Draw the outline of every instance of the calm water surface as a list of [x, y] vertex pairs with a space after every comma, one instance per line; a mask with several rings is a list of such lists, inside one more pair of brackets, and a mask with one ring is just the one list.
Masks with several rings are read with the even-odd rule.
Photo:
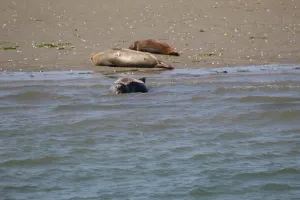
[[4, 199], [41, 199], [45, 200], [60, 199], [120, 199], [160, 199], [172, 200], [195, 199], [220, 200], [261, 199], [269, 200], [280, 199], [300, 199], [300, 71], [293, 66], [275, 66], [228, 68], [228, 74], [217, 74], [215, 70], [181, 69], [154, 75], [147, 75], [147, 84], [150, 89], [149, 93], [141, 94], [110, 95], [108, 91], [110, 85], [119, 77], [111, 77], [98, 74], [84, 74], [77, 72], [16, 73], [0, 73], [0, 196]]

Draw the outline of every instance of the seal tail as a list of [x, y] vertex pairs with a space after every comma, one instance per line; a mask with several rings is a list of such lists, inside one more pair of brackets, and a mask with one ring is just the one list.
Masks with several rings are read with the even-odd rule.
[[157, 68], [164, 68], [165, 69], [172, 70], [175, 68], [162, 62], [160, 62], [154, 67]]
[[170, 52], [169, 55], [178, 56], [179, 56], [181, 55], [177, 52]]

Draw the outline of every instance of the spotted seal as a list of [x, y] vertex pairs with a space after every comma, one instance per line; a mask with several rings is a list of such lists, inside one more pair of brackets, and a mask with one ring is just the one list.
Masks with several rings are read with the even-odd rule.
[[128, 67], [149, 68], [154, 68], [175, 69], [171, 66], [166, 64], [159, 60], [153, 55], [149, 53], [136, 51], [128, 49], [120, 48], [113, 48], [97, 54], [92, 55], [91, 58], [92, 62], [96, 65], [101, 66], [122, 67]]
[[179, 53], [175, 51], [175, 49], [168, 44], [167, 43], [152, 39], [147, 39], [143, 40], [139, 40], [130, 45], [129, 49], [138, 51], [147, 52], [158, 54], [171, 55], [177, 56], [181, 55]]
[[117, 80], [113, 86], [111, 86], [110, 91], [110, 92], [115, 94], [130, 93], [139, 92], [144, 93], [148, 92], [148, 89], [145, 84], [146, 80], [146, 78], [145, 77], [138, 79], [125, 77]]

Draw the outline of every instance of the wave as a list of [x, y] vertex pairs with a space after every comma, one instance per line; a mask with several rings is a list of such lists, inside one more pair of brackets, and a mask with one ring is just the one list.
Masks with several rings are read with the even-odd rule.
[[33, 166], [46, 165], [53, 164], [63, 159], [65, 159], [69, 158], [68, 156], [60, 157], [48, 156], [44, 156], [46, 157], [32, 159], [16, 160], [10, 160], [0, 163], [0, 166], [3, 167], [16, 167]]
[[195, 146], [191, 145], [189, 146], [176, 146], [178, 147], [174, 146], [176, 147], [171, 147], [170, 150], [172, 152], [180, 153], [183, 152], [192, 152], [190, 151], [194, 150]]
[[299, 102], [300, 104], [300, 98], [296, 97], [280, 97], [264, 96], [248, 96], [246, 97], [240, 98], [239, 101], [243, 103], [254, 102], [259, 102], [274, 103], [278, 103], [295, 102]]
[[300, 133], [300, 129], [291, 129], [289, 130], [282, 130], [282, 133], [285, 134], [291, 134]]
[[287, 121], [287, 120], [296, 121], [296, 120], [300, 121], [300, 110], [282, 110], [284, 111], [278, 110], [268, 110], [270, 111], [258, 112], [252, 112], [245, 114], [240, 114], [235, 117], [237, 121], [238, 120], [262, 120], [262, 121], [266, 120], [270, 120]]
[[[97, 150], [89, 148], [73, 148], [70, 153], [73, 154], [84, 154], [97, 152]], [[88, 144], [91, 144], [92, 143], [92, 144], [96, 142], [89, 142]], [[86, 143], [87, 142], [83, 143], [83, 144], [87, 144]]]
[[40, 186], [32, 185], [22, 185], [18, 186], [12, 185], [8, 185], [10, 186], [5, 186], [1, 188], [5, 191], [11, 191], [9, 190], [17, 191], [21, 191], [25, 192], [23, 191], [30, 192], [28, 191], [34, 192], [32, 191], [37, 191], [37, 190], [41, 192], [43, 191], [48, 192], [62, 190], [64, 190], [64, 188], [59, 187], [55, 187], [41, 188]]
[[[242, 86], [224, 87], [218, 87], [214, 92], [217, 94], [219, 94], [233, 92], [238, 92], [243, 91], [247, 92], [256, 91], [277, 91], [279, 90], [286, 91], [290, 90], [295, 91], [300, 91], [300, 85], [249, 85], [247, 86]], [[238, 84], [237, 82], [236, 84]]]
[[296, 175], [300, 174], [300, 169], [292, 168], [285, 168], [278, 170], [270, 172], [270, 171], [255, 172], [247, 173], [238, 173], [233, 176], [234, 179], [245, 179], [249, 180], [258, 178], [261, 179], [269, 177], [272, 177], [280, 175]]
[[264, 185], [260, 187], [260, 189], [266, 191], [266, 190], [271, 191], [277, 191], [292, 190], [296, 190], [300, 189], [300, 187], [290, 186], [292, 185], [287, 184], [283, 184], [271, 183], [267, 183], [269, 184], [264, 184]]
[[78, 111], [83, 110], [81, 111], [96, 110], [111, 110], [116, 109], [121, 105], [110, 105], [92, 104], [76, 104], [74, 105], [60, 105], [54, 108], [53, 111]]
[[25, 106], [0, 106], [0, 111], [8, 111], [10, 112], [16, 110], [16, 111], [27, 110], [36, 109], [40, 107], [38, 106], [27, 106], [23, 105]]
[[249, 138], [254, 137], [251, 134], [243, 132], [239, 132], [235, 131], [236, 132], [228, 132], [220, 133], [216, 138], [216, 139], [221, 140], [231, 140], [240, 139], [244, 139], [244, 141]]
[[189, 158], [195, 161], [198, 160], [209, 159], [218, 157], [222, 157], [227, 158], [225, 157], [230, 157], [233, 155], [229, 153], [214, 152], [210, 153], [202, 153], [196, 154]]
[[217, 186], [209, 186], [211, 187], [205, 186], [198, 186], [191, 190], [189, 193], [191, 196], [199, 198], [200, 197], [204, 196], [208, 196], [218, 193], [218, 190], [223, 189], [221, 188], [223, 187], [215, 185]]
[[34, 190], [35, 190], [39, 188], [39, 186], [31, 185], [22, 185], [18, 186], [12, 185], [8, 185], [10, 186], [4, 186], [2, 189], [5, 191], [14, 190], [23, 191], [27, 190], [25, 191]]
[[30, 92], [25, 92], [17, 94], [12, 94], [1, 97], [0, 96], [0, 100], [12, 101], [16, 101], [35, 102], [41, 102], [49, 100], [67, 100], [72, 98], [70, 97], [65, 95], [61, 95], [52, 93], [41, 92], [37, 91], [28, 91]]
[[100, 84], [82, 83], [78, 84], [78, 82], [74, 83], [70, 83], [70, 82], [58, 84], [57, 82], [52, 83], [54, 84], [48, 83], [47, 85], [46, 83], [40, 84], [36, 84], [30, 83], [30, 85], [26, 85], [18, 83], [19, 84], [11, 84], [9, 83], [6, 85], [1, 84], [0, 86], [0, 90], [3, 91], [23, 90], [28, 90], [33, 89], [37, 90], [37, 89], [41, 90], [48, 89], [58, 89], [60, 88], [64, 90], [75, 89], [89, 89], [89, 88], [93, 89], [108, 88], [109, 86], [110, 85]]

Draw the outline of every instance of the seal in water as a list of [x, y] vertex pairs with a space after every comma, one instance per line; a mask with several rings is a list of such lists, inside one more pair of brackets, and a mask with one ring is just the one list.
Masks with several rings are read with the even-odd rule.
[[138, 51], [147, 52], [158, 54], [171, 55], [177, 56], [181, 55], [177, 52], [176, 52], [174, 48], [173, 48], [168, 44], [167, 43], [156, 40], [150, 39], [147, 39], [143, 40], [136, 41], [131, 45], [130, 45], [129, 49]]
[[164, 63], [159, 60], [153, 55], [149, 53], [141, 52], [128, 49], [118, 48], [113, 48], [115, 49], [110, 49], [91, 56], [91, 59], [95, 65], [101, 66], [122, 67], [129, 67], [150, 68], [155, 68], [174, 69], [173, 67]]
[[146, 78], [144, 77], [140, 79], [137, 79], [125, 77], [117, 80], [114, 85], [110, 88], [110, 91], [115, 94], [130, 93], [139, 92], [144, 93], [148, 92], [148, 89], [145, 84], [146, 80]]

